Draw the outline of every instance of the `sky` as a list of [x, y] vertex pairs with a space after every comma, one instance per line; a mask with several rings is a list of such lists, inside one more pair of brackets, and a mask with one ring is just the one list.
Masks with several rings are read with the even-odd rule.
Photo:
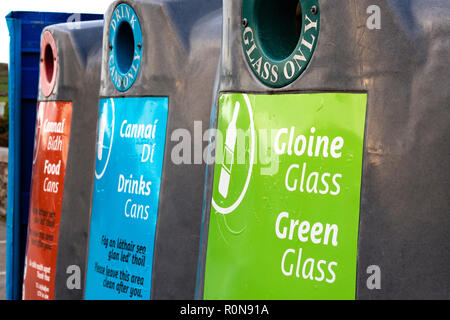
[[9, 63], [9, 43], [10, 39], [5, 17], [10, 11], [33, 11], [56, 12], [83, 13], [99, 13], [104, 14], [109, 6], [114, 0], [0, 0], [0, 63]]

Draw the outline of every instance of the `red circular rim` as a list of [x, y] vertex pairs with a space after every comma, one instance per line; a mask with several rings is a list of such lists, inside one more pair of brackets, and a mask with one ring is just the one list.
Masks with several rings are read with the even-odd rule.
[[40, 81], [41, 89], [45, 97], [50, 96], [53, 92], [56, 82], [56, 78], [58, 70], [58, 57], [57, 53], [56, 44], [52, 34], [48, 31], [45, 31], [42, 36], [41, 45], [40, 68]]

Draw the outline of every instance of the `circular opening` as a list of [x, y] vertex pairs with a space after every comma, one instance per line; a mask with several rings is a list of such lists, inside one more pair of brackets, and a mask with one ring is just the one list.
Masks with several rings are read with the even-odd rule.
[[53, 50], [50, 44], [47, 44], [45, 48], [44, 55], [44, 67], [46, 79], [49, 84], [53, 79], [54, 70], [55, 66], [55, 58], [53, 52]]
[[257, 18], [258, 35], [261, 45], [262, 50], [273, 60], [283, 60], [289, 57], [295, 49], [298, 43], [301, 34], [302, 22], [302, 14], [299, 0], [285, 0], [281, 1], [267, 0], [256, 1], [256, 6], [255, 10]]
[[133, 31], [131, 26], [128, 22], [124, 21], [119, 25], [116, 36], [116, 54], [117, 64], [120, 72], [124, 74], [128, 73], [130, 69], [133, 62], [134, 54], [135, 41]]

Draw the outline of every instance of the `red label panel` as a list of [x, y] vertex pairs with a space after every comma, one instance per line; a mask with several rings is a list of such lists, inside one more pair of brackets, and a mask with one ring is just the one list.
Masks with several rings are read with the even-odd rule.
[[57, 254], [60, 218], [62, 205], [65, 174], [68, 153], [72, 112], [72, 102], [40, 102], [38, 107], [33, 162], [32, 181], [28, 233], [23, 290], [23, 300], [52, 300], [54, 296], [55, 271]]

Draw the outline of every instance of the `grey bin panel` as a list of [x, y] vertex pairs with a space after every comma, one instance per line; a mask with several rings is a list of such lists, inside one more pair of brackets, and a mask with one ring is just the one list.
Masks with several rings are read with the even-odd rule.
[[59, 59], [58, 71], [55, 87], [52, 94], [48, 98], [44, 97], [41, 88], [39, 92], [39, 101], [72, 101], [72, 119], [63, 195], [59, 233], [56, 267], [55, 288], [55, 300], [79, 300], [83, 298], [83, 287], [79, 290], [69, 290], [66, 283], [69, 276], [66, 272], [68, 267], [73, 265], [81, 267], [81, 284], [84, 284], [85, 269], [88, 245], [88, 237], [95, 159], [96, 137], [98, 110], [98, 95], [100, 84], [101, 52], [103, 25], [103, 20], [88, 22], [80, 22], [75, 29], [72, 24], [60, 24], [47, 27], [44, 31], [49, 30], [54, 37]]
[[[100, 94], [101, 98], [120, 97], [169, 97], [167, 132], [159, 204], [154, 253], [151, 292], [151, 299], [194, 299], [201, 229], [202, 211], [205, 170], [205, 164], [174, 164], [171, 159], [172, 148], [179, 142], [172, 142], [170, 136], [177, 129], [187, 129], [194, 138], [194, 121], [202, 121], [203, 130], [209, 129], [211, 105], [213, 101], [214, 83], [221, 49], [222, 4], [220, 0], [193, 0], [141, 1], [117, 1], [110, 6], [106, 14], [103, 49], [103, 60]], [[131, 6], [139, 17], [143, 36], [142, 59], [139, 73], [132, 87], [125, 92], [118, 91], [111, 80], [109, 72], [109, 27], [112, 14], [119, 3], [125, 3]]]
[[[321, 29], [316, 49], [309, 66], [296, 81], [281, 89], [272, 89], [259, 82], [247, 64], [241, 42], [241, 1], [224, 0], [223, 44], [215, 102], [221, 92], [277, 93], [288, 92], [368, 92], [368, 102], [365, 141], [364, 147], [357, 268], [357, 299], [449, 299], [450, 262], [449, 249], [450, 238], [448, 157], [450, 153], [449, 136], [449, 110], [450, 92], [448, 88], [450, 47], [450, 3], [445, 0], [419, 1], [361, 0], [320, 0]], [[202, 298], [204, 269], [209, 223], [214, 169], [211, 165], [208, 169], [207, 191], [205, 199], [206, 219], [204, 227], [202, 251], [202, 265], [198, 298]], [[366, 270], [371, 264], [380, 266], [382, 274], [382, 290], [369, 290], [365, 284], [369, 275]], [[366, 27], [367, 7], [377, 5], [381, 10], [381, 29], [370, 30]], [[217, 127], [216, 117], [213, 125]]]

